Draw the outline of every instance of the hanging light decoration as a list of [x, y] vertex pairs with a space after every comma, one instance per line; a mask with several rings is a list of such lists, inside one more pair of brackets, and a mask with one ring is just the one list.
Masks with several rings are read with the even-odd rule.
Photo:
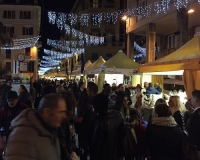
[[168, 10], [169, 10], [169, 6], [170, 0], [162, 0], [159, 2], [155, 2], [154, 5], [154, 9], [158, 15], [159, 14], [162, 12], [164, 12], [166, 15]]
[[188, 3], [188, 0], [174, 0], [174, 5], [178, 10], [183, 7], [186, 8]]
[[30, 47], [35, 46], [35, 45], [39, 39], [41, 37], [37, 36], [39, 37], [28, 38], [22, 39], [13, 39], [13, 45], [11, 46], [7, 45], [3, 46], [0, 46], [0, 49], [12, 49], [10, 50], [17, 49], [22, 49]]

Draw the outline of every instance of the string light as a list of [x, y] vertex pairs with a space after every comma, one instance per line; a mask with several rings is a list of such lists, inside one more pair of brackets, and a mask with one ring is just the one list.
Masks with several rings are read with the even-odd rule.
[[102, 13], [96, 13], [98, 14], [93, 14], [93, 25], [98, 25], [100, 28], [100, 25], [102, 21]]
[[69, 14], [68, 15], [68, 21], [69, 21], [71, 25], [75, 25], [77, 22], [77, 17], [79, 16], [75, 15], [77, 14], [71, 13]]
[[159, 14], [162, 12], [164, 12], [166, 15], [168, 10], [169, 10], [169, 6], [170, 0], [161, 0], [160, 2], [156, 2], [154, 3], [155, 9], [154, 9], [158, 15]]
[[[63, 41], [57, 40], [55, 40], [47, 39], [47, 45], [48, 45], [57, 49], [64, 51], [68, 50], [66, 49], [71, 47], [74, 48], [83, 47], [85, 46], [85, 42], [84, 40], [72, 41], [67, 41], [61, 40]], [[90, 36], [90, 38], [88, 41], [87, 37], [88, 39], [87, 35], [85, 39], [86, 40], [86, 44], [87, 46], [92, 45], [100, 45], [104, 43], [104, 37], [100, 37]]]
[[90, 14], [81, 14], [79, 21], [80, 21], [80, 25], [83, 26], [85, 25], [88, 26], [89, 18], [90, 20]]
[[[101, 24], [104, 16], [104, 19], [107, 24], [115, 24], [120, 17], [121, 19], [121, 16], [126, 15], [129, 17], [135, 16], [138, 20], [142, 18], [143, 17], [149, 17], [152, 13], [153, 15], [153, 11], [156, 11], [157, 14], [164, 12], [166, 14], [169, 9], [169, 4], [171, 0], [158, 0], [158, 1], [148, 5], [143, 6], [139, 6], [135, 8], [124, 10], [119, 10], [114, 12], [102, 13], [88, 14], [90, 13], [85, 14], [85, 13], [77, 15], [78, 14], [72, 13], [68, 14], [66, 13], [62, 13], [66, 15], [63, 18], [63, 15], [55, 12], [49, 11], [48, 12], [49, 23], [51, 24], [55, 24], [58, 19], [60, 22], [61, 18], [63, 22], [59, 23], [59, 27], [61, 24], [66, 25], [63, 23], [66, 23], [68, 21], [71, 26], [76, 24], [78, 21], [78, 16], [79, 18], [80, 16], [79, 21], [81, 24], [82, 25], [86, 25], [87, 27], [89, 20], [89, 18], [92, 17], [92, 19], [93, 25], [97, 25], [100, 27]], [[189, 0], [173, 0], [174, 2], [174, 6], [178, 9], [182, 8], [182, 7], [186, 8]], [[199, 2], [200, 4], [200, 0], [196, 0]]]
[[39, 39], [40, 38], [39, 36], [37, 37], [22, 39], [13, 39], [13, 45], [11, 46], [0, 46], [0, 49], [10, 49], [12, 50], [17, 49], [21, 49], [28, 48], [34, 46], [35, 46], [35, 45]]
[[118, 12], [112, 12], [110, 13], [105, 13], [104, 16], [104, 20], [106, 21], [107, 25], [110, 24], [115, 24], [117, 22], [118, 16]]
[[188, 3], [188, 0], [174, 0], [174, 5], [178, 10], [183, 7], [186, 8]]

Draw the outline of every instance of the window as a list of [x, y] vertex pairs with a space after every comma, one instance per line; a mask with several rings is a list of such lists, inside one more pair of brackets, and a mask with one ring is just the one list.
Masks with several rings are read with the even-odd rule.
[[5, 26], [5, 29], [6, 33], [9, 33], [11, 37], [12, 38], [13, 38], [14, 32], [14, 27], [12, 26]]
[[23, 35], [33, 35], [33, 27], [23, 27]]
[[6, 49], [6, 59], [11, 59], [11, 49]]
[[25, 49], [25, 56], [30, 56], [30, 47], [26, 48]]
[[177, 47], [176, 46], [176, 37], [173, 33], [172, 35], [169, 35], [168, 38], [168, 49], [173, 48]]
[[98, 58], [98, 53], [92, 53], [92, 60], [97, 60]]
[[112, 54], [108, 53], [107, 55], [106, 53], [106, 61], [110, 59], [111, 57], [112, 59]]
[[5, 10], [3, 14], [3, 18], [8, 19], [15, 19], [15, 11], [11, 11]]
[[11, 71], [11, 62], [6, 62], [6, 69], [7, 71]]
[[112, 39], [113, 35], [111, 33], [107, 33], [106, 36], [106, 41], [107, 43], [111, 43], [113, 38]]
[[20, 19], [31, 19], [31, 11], [20, 11]]
[[99, 0], [90, 0], [91, 7], [94, 8], [99, 8]]

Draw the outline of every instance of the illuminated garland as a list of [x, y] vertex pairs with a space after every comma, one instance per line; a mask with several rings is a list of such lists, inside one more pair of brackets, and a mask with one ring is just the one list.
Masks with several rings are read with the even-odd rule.
[[[89, 13], [78, 14], [72, 13], [64, 13], [58, 12], [48, 11], [48, 15], [49, 23], [52, 24], [57, 24], [57, 26], [60, 30], [65, 29], [67, 33], [69, 28], [66, 24], [74, 25], [80, 22], [80, 25], [85, 26], [83, 25], [88, 26], [88, 24], [90, 20], [90, 17], [92, 20], [92, 24], [100, 27], [101, 24], [103, 20], [105, 21], [107, 25], [110, 24], [115, 24], [119, 18], [120, 18], [124, 15], [126, 15], [129, 17], [135, 17], [139, 20], [143, 17], [149, 17], [155, 10], [157, 14], [164, 13], [166, 13], [166, 15], [169, 8], [170, 2], [174, 1], [174, 5], [178, 10], [183, 7], [187, 8], [188, 2], [190, 0], [161, 0], [148, 5], [136, 7], [132, 9], [122, 10], [112, 12], [102, 13], [89, 14]], [[196, 0], [199, 2], [200, 4], [200, 0]]]
[[78, 48], [80, 49], [75, 48], [71, 48], [71, 52], [66, 53], [50, 50], [44, 49], [44, 53], [47, 55], [52, 56], [56, 56], [65, 55], [65, 53], [68, 57], [72, 57], [73, 55], [73, 53], [80, 54], [84, 53], [85, 51], [85, 49], [83, 48]]
[[83, 39], [78, 41], [64, 41], [47, 39], [47, 45], [48, 45], [57, 49], [59, 49], [63, 51], [65, 51], [69, 50], [70, 47], [75, 48], [80, 47], [84, 47], [86, 42], [87, 44], [86, 43], [87, 47], [89, 45], [102, 45], [104, 43], [104, 39], [103, 37], [99, 37], [91, 36], [87, 38], [91, 38], [86, 40], [88, 41], [84, 41]]
[[39, 36], [37, 37], [22, 39], [13, 39], [13, 46], [0, 46], [0, 49], [12, 49], [10, 50], [18, 49], [22, 49], [34, 46], [37, 42], [40, 37]]

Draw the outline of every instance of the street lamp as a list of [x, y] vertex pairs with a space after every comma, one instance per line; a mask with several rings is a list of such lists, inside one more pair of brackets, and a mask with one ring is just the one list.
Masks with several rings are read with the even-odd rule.
[[128, 18], [128, 16], [127, 15], [123, 15], [122, 20], [126, 21]]

